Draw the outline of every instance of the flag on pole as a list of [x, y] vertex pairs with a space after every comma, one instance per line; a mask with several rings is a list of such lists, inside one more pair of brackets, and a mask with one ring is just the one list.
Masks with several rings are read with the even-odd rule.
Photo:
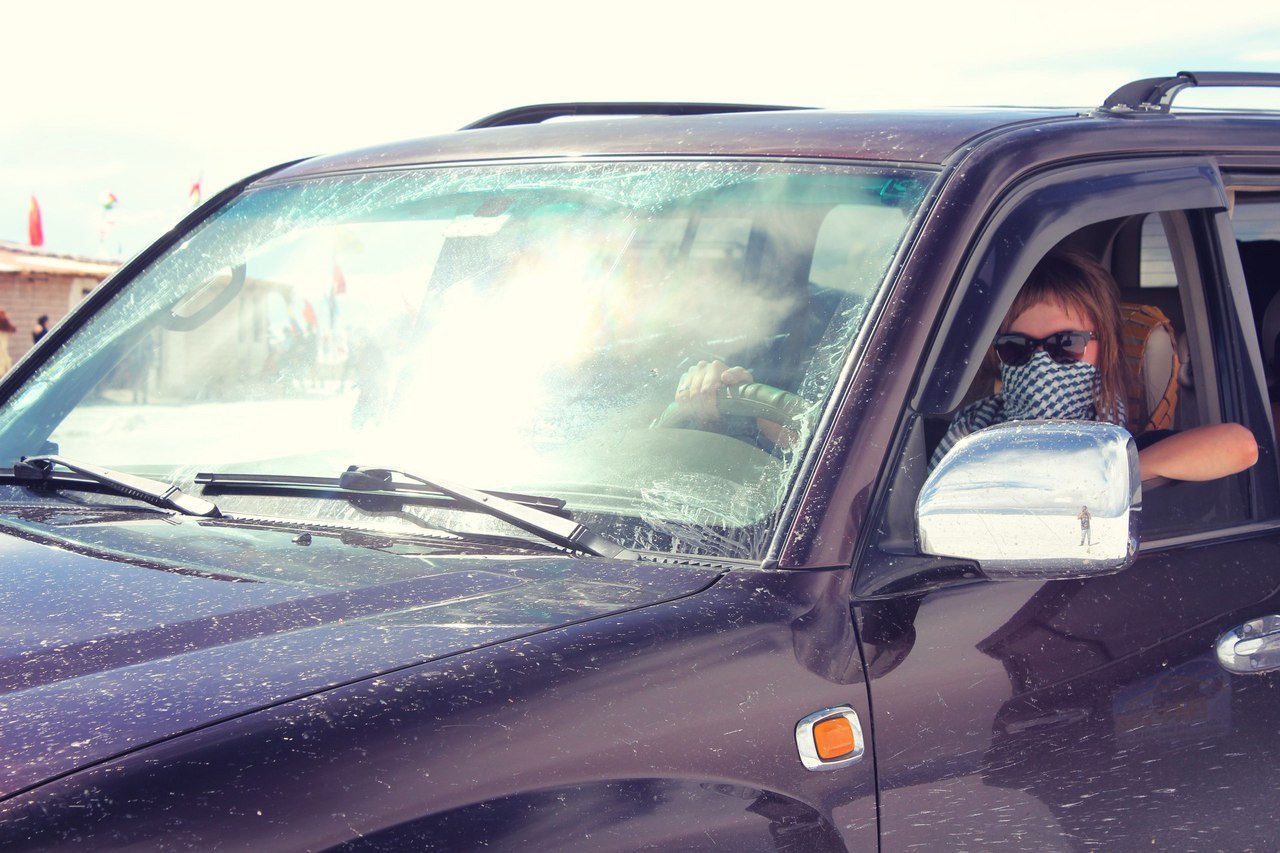
[[327, 300], [329, 311], [329, 323], [331, 327], [336, 326], [338, 315], [338, 296], [346, 294], [347, 286], [345, 276], [336, 258], [333, 263], [333, 279]]
[[201, 188], [202, 176], [197, 178], [190, 188], [189, 193], [189, 200], [192, 208], [199, 206], [201, 202]]
[[28, 222], [29, 230], [29, 241], [31, 246], [35, 247], [39, 247], [43, 245], [44, 241], [41, 212], [36, 198], [33, 194], [30, 198]]
[[104, 191], [100, 197], [101, 211], [99, 233], [100, 252], [105, 256], [108, 236], [116, 224], [112, 211], [118, 206], [118, 198], [112, 191]]

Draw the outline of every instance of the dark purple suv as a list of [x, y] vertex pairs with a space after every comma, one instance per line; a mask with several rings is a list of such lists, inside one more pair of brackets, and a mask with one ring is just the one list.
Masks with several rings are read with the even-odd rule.
[[[1280, 371], [1280, 113], [1173, 109], [1186, 87], [1280, 86], [1280, 74], [1186, 74], [1131, 83], [1094, 110], [967, 110], [874, 114], [716, 105], [583, 104], [514, 110], [450, 135], [299, 162], [261, 173], [213, 199], [91, 295], [0, 383], [0, 842], [2, 849], [417, 850], [1276, 849], [1280, 740], [1280, 501], [1273, 409]], [[1128, 305], [1158, 318], [1128, 343], [1134, 410], [1160, 410], [1168, 427], [1240, 422], [1258, 438], [1258, 464], [1211, 482], [1139, 483], [1131, 430], [1102, 423], [1021, 422], [977, 432], [932, 472], [928, 461], [959, 405], [991, 390], [983, 359], [1013, 296], [1041, 257], [1068, 247], [1104, 261]], [[688, 387], [708, 370], [735, 376], [719, 391]]]

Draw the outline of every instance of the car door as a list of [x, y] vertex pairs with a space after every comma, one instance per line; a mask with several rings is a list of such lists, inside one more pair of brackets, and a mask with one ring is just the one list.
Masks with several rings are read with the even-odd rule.
[[[868, 664], [884, 850], [927, 844], [976, 850], [1000, 845], [1041, 849], [1241, 849], [1280, 841], [1271, 816], [1280, 743], [1280, 682], [1263, 634], [1280, 611], [1280, 528], [1275, 448], [1251, 310], [1232, 231], [1228, 199], [1215, 164], [1193, 158], [1065, 168], [1022, 185], [996, 210], [961, 278], [915, 401], [900, 430], [897, 461], [879, 490], [880, 533], [857, 569], [854, 609]], [[1116, 269], [1139, 296], [1158, 255], [1174, 279], [1176, 307], [1190, 379], [1182, 387], [1183, 426], [1216, 421], [1243, 422], [1259, 440], [1260, 460], [1250, 471], [1208, 483], [1174, 483], [1146, 490], [1143, 545], [1132, 566], [1101, 578], [985, 580], [970, 565], [916, 554], [907, 494], [917, 493], [929, 452], [977, 370], [981, 354], [1025, 275], [1044, 253], [1064, 246], [1090, 251]], [[1126, 242], [1125, 235], [1148, 219], [1147, 241]], [[956, 362], [970, 365], [963, 371], [935, 369]]]

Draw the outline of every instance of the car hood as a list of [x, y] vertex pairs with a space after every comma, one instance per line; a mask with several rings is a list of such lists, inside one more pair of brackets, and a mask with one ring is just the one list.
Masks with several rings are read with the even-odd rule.
[[0, 707], [0, 798], [126, 751], [218, 721], [362, 678], [545, 630], [694, 593], [714, 582], [721, 569], [583, 559], [483, 543], [414, 541], [353, 531], [186, 519], [133, 511], [0, 506]]

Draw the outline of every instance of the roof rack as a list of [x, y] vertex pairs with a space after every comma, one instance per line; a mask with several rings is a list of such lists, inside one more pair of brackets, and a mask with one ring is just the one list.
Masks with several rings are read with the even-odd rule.
[[808, 107], [715, 103], [669, 102], [579, 102], [531, 105], [505, 110], [486, 117], [465, 126], [463, 130], [541, 123], [553, 118], [579, 116], [675, 116], [808, 109]]
[[1169, 114], [1175, 96], [1185, 88], [1234, 87], [1280, 87], [1280, 73], [1248, 72], [1194, 72], [1180, 71], [1176, 76], [1140, 79], [1124, 85], [1111, 94], [1104, 102], [1101, 111], [1109, 114], [1132, 116]]

